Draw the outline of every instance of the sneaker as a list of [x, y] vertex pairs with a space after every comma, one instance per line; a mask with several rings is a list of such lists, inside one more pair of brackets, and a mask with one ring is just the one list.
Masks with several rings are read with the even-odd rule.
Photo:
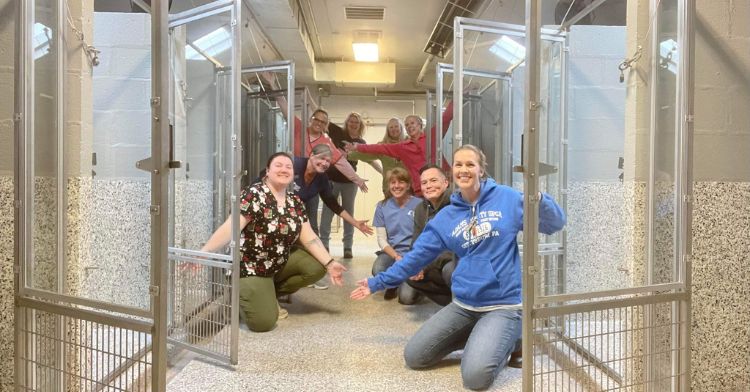
[[353, 257], [352, 249], [350, 248], [345, 248], [344, 251], [343, 258], [346, 259], [352, 259]]
[[508, 367], [521, 369], [523, 365], [522, 356], [522, 352], [523, 351], [519, 350], [512, 353], [511, 354], [507, 365]]
[[279, 320], [288, 318], [289, 314], [287, 310], [283, 308], [279, 305], [277, 305], [278, 307], [278, 315], [277, 319]]
[[324, 290], [329, 288], [329, 286], [325, 284], [318, 282], [314, 283], [307, 286], [308, 288], [312, 288], [320, 290]]

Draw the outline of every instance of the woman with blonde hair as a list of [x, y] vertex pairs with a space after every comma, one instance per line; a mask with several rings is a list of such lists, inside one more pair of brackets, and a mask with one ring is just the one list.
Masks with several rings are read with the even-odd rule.
[[[372, 278], [360, 280], [357, 287], [351, 294], [352, 299], [362, 299], [377, 291], [397, 286], [424, 268], [442, 252], [450, 249], [460, 260], [451, 277], [452, 302], [430, 317], [407, 343], [404, 351], [405, 365], [413, 370], [434, 367], [453, 351], [463, 348], [461, 371], [464, 387], [474, 390], [485, 390], [491, 386], [500, 370], [505, 367], [521, 336], [521, 282], [521, 259], [517, 242], [517, 234], [524, 229], [524, 195], [520, 191], [494, 182], [486, 173], [486, 157], [480, 149], [471, 145], [463, 145], [454, 152], [452, 170], [456, 191], [451, 196], [451, 204], [441, 209], [429, 222], [402, 260]], [[538, 232], [549, 235], [562, 229], [566, 221], [565, 213], [549, 194], [538, 193]]]
[[[366, 153], [355, 151], [348, 153], [348, 159], [353, 160], [359, 160], [369, 162], [380, 161], [382, 168], [379, 172], [383, 175], [382, 187], [384, 194], [388, 191], [388, 180], [386, 174], [393, 169], [397, 167], [404, 168], [400, 160], [384, 154]], [[403, 123], [400, 119], [393, 117], [387, 123], [383, 138], [378, 144], [394, 144], [399, 143], [407, 139], [405, 128]]]
[[[366, 129], [366, 125], [361, 115], [356, 112], [351, 112], [346, 117], [343, 128], [333, 123], [328, 124], [328, 133], [336, 147], [343, 149], [345, 143], [357, 143], [364, 142], [362, 137]], [[357, 185], [335, 167], [330, 167], [327, 174], [331, 182], [332, 192], [336, 198], [340, 197], [342, 206], [349, 214], [353, 214], [355, 201], [357, 193]], [[335, 212], [325, 205], [322, 210], [319, 229], [320, 239], [328, 250], [331, 234], [331, 224]], [[343, 239], [343, 251], [345, 260], [353, 257], [352, 249], [353, 245], [353, 227], [349, 222], [344, 222]], [[348, 162], [356, 172], [357, 166], [357, 160], [347, 156]], [[380, 166], [368, 161], [376, 170], [383, 170]], [[319, 284], [317, 288], [323, 288]]]

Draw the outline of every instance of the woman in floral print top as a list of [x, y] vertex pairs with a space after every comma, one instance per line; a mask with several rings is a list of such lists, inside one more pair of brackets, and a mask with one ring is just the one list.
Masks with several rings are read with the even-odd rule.
[[[343, 285], [342, 273], [347, 269], [332, 258], [310, 226], [304, 205], [298, 196], [288, 189], [294, 178], [292, 157], [286, 153], [275, 153], [268, 159], [264, 181], [250, 186], [243, 191], [240, 202], [240, 227], [242, 231], [240, 245], [242, 256], [239, 296], [241, 309], [246, 323], [251, 331], [264, 332], [273, 329], [278, 318], [283, 318], [284, 311], [278, 305], [277, 297], [295, 292], [299, 289], [317, 281], [328, 272], [332, 283], [339, 286]], [[225, 247], [231, 239], [231, 218], [228, 218], [216, 231], [202, 248], [203, 252], [215, 252]]]
[[286, 193], [285, 207], [278, 207], [276, 198], [271, 190], [264, 182], [259, 182], [245, 189], [241, 194], [240, 209], [243, 216], [248, 222], [242, 230], [240, 244], [242, 259], [241, 278], [251, 275], [258, 276], [272, 276], [281, 269], [288, 259], [292, 245], [296, 242], [302, 229], [302, 225], [308, 221], [307, 215], [304, 208], [304, 204], [296, 194]]

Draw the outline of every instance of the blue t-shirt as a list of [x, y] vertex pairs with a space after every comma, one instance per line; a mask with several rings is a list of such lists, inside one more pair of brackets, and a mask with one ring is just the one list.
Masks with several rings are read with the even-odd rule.
[[409, 250], [412, 242], [412, 237], [414, 225], [414, 209], [420, 204], [422, 199], [412, 196], [410, 197], [403, 207], [399, 207], [394, 198], [389, 198], [385, 203], [379, 202], [374, 213], [373, 226], [378, 227], [385, 227], [387, 235], [388, 244], [398, 252], [402, 254]]

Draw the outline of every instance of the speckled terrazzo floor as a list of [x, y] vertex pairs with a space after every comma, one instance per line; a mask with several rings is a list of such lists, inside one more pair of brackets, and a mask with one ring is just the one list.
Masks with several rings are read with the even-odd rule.
[[[426, 300], [415, 306], [402, 306], [395, 301], [384, 301], [381, 293], [361, 302], [350, 301], [348, 295], [357, 280], [369, 275], [376, 247], [374, 239], [356, 238], [355, 257], [347, 266], [346, 283], [343, 288], [332, 287], [327, 290], [304, 289], [292, 296], [292, 303], [284, 306], [289, 310], [290, 318], [280, 321], [273, 331], [261, 334], [249, 332], [243, 325], [240, 330], [239, 365], [234, 369], [216, 365], [212, 361], [195, 358], [184, 360], [174, 371], [167, 390], [176, 392], [245, 391], [450, 391], [462, 390], [458, 353], [454, 354], [439, 367], [426, 371], [407, 370], [403, 361], [403, 348], [409, 338], [428, 317], [438, 310], [438, 306]], [[501, 371], [490, 391], [519, 391], [521, 387], [521, 370], [507, 368]], [[342, 250], [333, 245], [332, 254], [337, 257], [342, 256]]]

